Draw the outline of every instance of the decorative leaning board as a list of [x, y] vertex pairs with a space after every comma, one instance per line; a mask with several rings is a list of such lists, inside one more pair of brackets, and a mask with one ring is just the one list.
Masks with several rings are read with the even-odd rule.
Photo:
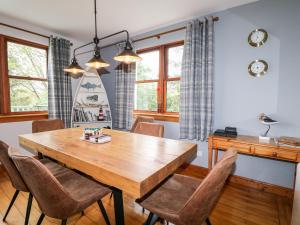
[[[108, 127], [112, 128], [112, 120], [110, 107], [106, 91], [101, 79], [96, 70], [89, 69], [85, 72], [80, 81], [76, 91], [72, 111], [72, 127], [87, 127], [91, 128], [93, 127], [97, 128]], [[102, 108], [102, 115], [100, 122], [99, 118], [99, 113]]]

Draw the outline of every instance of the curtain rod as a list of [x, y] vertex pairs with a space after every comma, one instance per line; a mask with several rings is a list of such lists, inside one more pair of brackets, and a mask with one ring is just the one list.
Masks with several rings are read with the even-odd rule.
[[[0, 23], [1, 26], [5, 26], [10, 28], [22, 31], [28, 33], [42, 37], [49, 39], [50, 39], [50, 36], [49, 36], [35, 32], [25, 29], [14, 26], [0, 22]], [[74, 44], [70, 43], [71, 46]]]
[[[182, 27], [174, 29], [160, 33], [153, 35], [145, 37], [131, 41], [134, 43], [142, 41], [153, 38], [158, 38], [159, 40], [160, 36], [171, 33], [186, 29], [186, 26]], [[110, 44], [102, 46], [101, 45], [101, 49], [107, 48], [113, 46], [117, 45], [118, 44], [124, 43], [126, 41], [120, 41]], [[215, 22], [219, 21], [219, 17], [213, 17], [213, 21]]]
[[[175, 32], [186, 29], [186, 26], [182, 27], [174, 29], [160, 33], [153, 35], [152, 35], [145, 37], [139, 39], [133, 40], [133, 44], [134, 43], [142, 41], [153, 38], [155, 38], [159, 39], [160, 37], [160, 36]], [[213, 17], [213, 21], [215, 22], [219, 21], [219, 17]]]
[[46, 38], [50, 39], [49, 38], [51, 37], [38, 33], [28, 30], [14, 26], [8, 24], [2, 23], [0, 21], [0, 25], [4, 26], [18, 30], [32, 34]]

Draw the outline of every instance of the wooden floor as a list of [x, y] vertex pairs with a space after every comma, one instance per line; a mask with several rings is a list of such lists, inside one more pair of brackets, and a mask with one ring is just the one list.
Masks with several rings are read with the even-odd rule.
[[[210, 217], [213, 225], [290, 225], [291, 213], [291, 202], [286, 198], [244, 187], [230, 184], [226, 186], [219, 200]], [[20, 193], [10, 213], [7, 218], [7, 223], [2, 222], [3, 217], [15, 190], [11, 185], [10, 181], [3, 169], [0, 169], [0, 224], [23, 225], [28, 195], [27, 193]], [[124, 195], [126, 225], [133, 225], [142, 224], [148, 215], [142, 213], [141, 207], [135, 203], [130, 197]], [[95, 204], [85, 210], [85, 216], [76, 215], [68, 220], [68, 224], [85, 225], [105, 224], [99, 210], [98, 206]], [[113, 200], [107, 196], [103, 201], [104, 205], [108, 212], [112, 224], [114, 224]], [[31, 213], [30, 224], [35, 225], [41, 212], [34, 201]], [[58, 220], [46, 217], [42, 225], [51, 224], [61, 224]]]

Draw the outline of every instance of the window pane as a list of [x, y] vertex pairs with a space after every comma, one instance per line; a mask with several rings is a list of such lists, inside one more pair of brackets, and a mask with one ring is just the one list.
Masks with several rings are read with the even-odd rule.
[[181, 75], [181, 68], [183, 53], [183, 45], [180, 46], [172, 47], [168, 49], [168, 77], [180, 77]]
[[7, 43], [8, 59], [8, 65], [9, 75], [18, 76], [24, 76], [37, 77], [46, 78], [47, 60], [47, 51], [43, 49], [35, 48], [30, 46], [9, 42]]
[[158, 79], [159, 77], [159, 51], [157, 50], [155, 51], [153, 51], [145, 53], [139, 54], [140, 57], [142, 57], [142, 61], [137, 63], [136, 71], [137, 70], [136, 76], [136, 80], [151, 80]]
[[157, 111], [157, 82], [152, 82], [154, 83], [146, 83], [136, 84], [135, 89], [136, 87], [135, 94], [135, 109], [140, 110]]
[[48, 108], [48, 86], [47, 82], [41, 81], [36, 81], [16, 79], [10, 79], [10, 96], [11, 112], [34, 111], [46, 111]]
[[180, 82], [179, 80], [177, 81], [168, 81], [167, 84], [167, 112], [179, 112], [179, 108], [180, 94]]

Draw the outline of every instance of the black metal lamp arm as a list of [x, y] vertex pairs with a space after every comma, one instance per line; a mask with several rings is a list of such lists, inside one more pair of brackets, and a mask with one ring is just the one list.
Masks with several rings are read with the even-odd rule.
[[88, 43], [83, 45], [76, 48], [74, 48], [73, 53], [73, 57], [77, 56], [76, 55], [76, 51], [82, 48], [90, 45], [94, 43], [95, 42], [90, 42]]
[[[124, 30], [117, 32], [103, 37], [97, 40], [102, 40], [118, 35], [122, 33], [126, 33], [126, 42], [129, 42], [129, 32], [127, 30]], [[87, 51], [79, 53], [76, 54], [76, 51], [82, 48], [90, 45], [96, 43], [94, 42], [90, 42], [88, 43], [78, 47], [73, 50], [73, 57], [76, 56], [88, 53], [95, 51], [93, 50]]]

